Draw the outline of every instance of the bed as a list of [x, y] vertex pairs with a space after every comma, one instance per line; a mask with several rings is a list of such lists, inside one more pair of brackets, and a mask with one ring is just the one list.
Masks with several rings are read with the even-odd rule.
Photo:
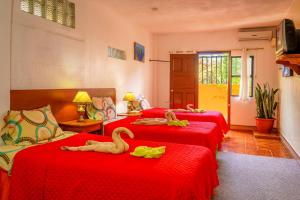
[[160, 159], [149, 159], [133, 157], [127, 153], [116, 155], [92, 152], [78, 152], [62, 151], [60, 147], [66, 145], [83, 145], [87, 139], [102, 141], [110, 141], [111, 137], [105, 137], [91, 134], [81, 133], [66, 139], [32, 147], [23, 150], [15, 156], [10, 187], [11, 191], [9, 199], [28, 199], [32, 200], [47, 199], [55, 199], [59, 200], [70, 199], [74, 200], [79, 199], [159, 199], [184, 199], [188, 200], [192, 199], [207, 200], [211, 198], [213, 190], [218, 184], [216, 168], [216, 164], [212, 154], [207, 148], [197, 146], [134, 140], [127, 140], [131, 151], [137, 146], [141, 145], [154, 146], [166, 145], [166, 153]]
[[197, 145], [203, 146], [209, 148], [212, 152], [216, 152], [217, 148], [221, 148], [221, 144], [223, 137], [222, 132], [216, 124], [211, 122], [200, 122], [190, 121], [189, 125], [185, 127], [181, 127], [164, 125], [135, 125], [131, 123], [135, 121], [143, 118], [137, 117], [129, 117], [116, 121], [111, 122], [105, 124], [104, 129], [104, 135], [111, 136], [113, 130], [118, 127], [125, 127], [135, 133], [135, 137], [136, 139], [156, 141], [163, 142], [170, 142], [186, 144]]
[[[207, 111], [203, 113], [182, 112], [176, 112], [176, 115], [178, 119], [183, 120], [197, 121], [204, 122], [213, 122], [217, 124], [224, 134], [226, 134], [228, 132], [229, 128], [227, 123], [222, 113], [215, 111]], [[151, 108], [142, 111], [142, 116], [147, 118], [158, 117], [164, 117], [164, 115], [167, 109], [165, 108]]]
[[[11, 199], [75, 199], [181, 199], [192, 199], [207, 200], [211, 198], [214, 189], [218, 184], [215, 157], [209, 149], [199, 146], [137, 140], [127, 139], [131, 151], [137, 146], [143, 145], [152, 146], [166, 146], [166, 152], [160, 159], [148, 159], [133, 157], [128, 153], [116, 155], [92, 152], [77, 152], [61, 151], [60, 146], [72, 146], [83, 145], [87, 140], [110, 141], [110, 137], [81, 133], [63, 139], [33, 146], [22, 149], [15, 154], [10, 177], [0, 169], [0, 179], [1, 183], [0, 190], [1, 199], [6, 200], [9, 193]], [[26, 109], [31, 109], [50, 104], [54, 115], [57, 121], [66, 121], [78, 118], [75, 106], [71, 102], [73, 97], [79, 89], [69, 89], [67, 90], [23, 90], [11, 91], [11, 109], [17, 110]], [[91, 96], [112, 96], [115, 102], [115, 89], [83, 89], [88, 91]]]
[[0, 199], [2, 200], [4, 200], [8, 199], [9, 191], [10, 182], [10, 178], [7, 173], [7, 172], [3, 170], [0, 167]]

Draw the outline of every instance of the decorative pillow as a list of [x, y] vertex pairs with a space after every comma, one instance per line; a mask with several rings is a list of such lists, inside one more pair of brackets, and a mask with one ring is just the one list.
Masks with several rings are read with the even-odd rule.
[[[0, 130], [2, 130], [2, 129], [5, 125], [5, 123], [3, 119], [0, 119]], [[3, 146], [4, 144], [4, 142], [0, 136], [0, 146]]]
[[152, 108], [151, 107], [149, 101], [147, 99], [143, 97], [144, 98], [140, 99], [140, 105], [143, 111], [144, 110]]
[[88, 104], [86, 110], [87, 110], [87, 114], [89, 118], [89, 119], [100, 120], [107, 121], [105, 120], [110, 120], [116, 118], [116, 108], [113, 101], [111, 97], [92, 97], [92, 104]]
[[40, 141], [47, 140], [54, 138], [63, 134], [63, 132], [59, 126], [52, 113], [50, 105], [37, 109], [31, 110], [13, 111], [9, 111], [9, 112], [6, 118], [7, 122], [5, 126], [1, 131], [1, 137], [5, 144], [19, 144], [23, 145], [30, 144], [35, 144]]
[[141, 101], [137, 100], [135, 101], [133, 101], [132, 104], [134, 110], [137, 111], [141, 111], [142, 109], [141, 105]]
[[1, 137], [0, 138], [0, 146], [3, 146], [5, 144]]

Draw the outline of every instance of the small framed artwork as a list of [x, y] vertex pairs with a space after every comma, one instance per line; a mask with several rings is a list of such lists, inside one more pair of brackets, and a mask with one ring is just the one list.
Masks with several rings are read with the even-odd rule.
[[141, 61], [139, 62], [144, 62], [145, 58], [145, 50], [144, 46], [136, 42], [134, 42], [134, 60]]
[[293, 70], [291, 68], [284, 66], [283, 65], [282, 72], [282, 76], [285, 77], [289, 77], [293, 76]]
[[110, 47], [108, 47], [108, 57], [116, 58], [117, 59], [126, 60], [126, 52], [122, 50]]

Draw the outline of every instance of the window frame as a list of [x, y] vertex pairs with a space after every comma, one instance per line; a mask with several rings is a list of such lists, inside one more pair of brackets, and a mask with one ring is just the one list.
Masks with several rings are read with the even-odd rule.
[[[251, 60], [251, 72], [250, 77], [252, 80], [251, 85], [251, 89], [248, 95], [248, 97], [253, 98], [254, 88], [254, 59], [255, 59], [253, 55], [252, 55], [250, 56], [249, 56]], [[231, 56], [231, 72], [230, 79], [231, 77], [230, 90], [230, 96], [234, 97], [238, 97], [240, 95], [232, 95], [232, 79], [233, 77], [237, 77], [241, 78], [241, 75], [233, 75], [232, 72], [232, 59], [235, 58], [240, 58], [241, 60], [241, 56]]]

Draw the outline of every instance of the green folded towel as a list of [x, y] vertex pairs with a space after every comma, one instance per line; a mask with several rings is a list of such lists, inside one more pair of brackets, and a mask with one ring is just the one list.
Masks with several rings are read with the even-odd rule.
[[168, 121], [167, 124], [169, 126], [176, 126], [185, 127], [189, 125], [189, 122], [186, 120], [179, 120], [181, 121], [177, 120], [171, 120], [173, 121]]
[[194, 109], [194, 111], [192, 112], [199, 113], [205, 113], [206, 111], [207, 110], [199, 109]]
[[165, 146], [155, 147], [141, 146], [139, 146], [135, 148], [134, 152], [131, 152], [130, 155], [138, 157], [151, 158], [160, 158], [165, 152]]

